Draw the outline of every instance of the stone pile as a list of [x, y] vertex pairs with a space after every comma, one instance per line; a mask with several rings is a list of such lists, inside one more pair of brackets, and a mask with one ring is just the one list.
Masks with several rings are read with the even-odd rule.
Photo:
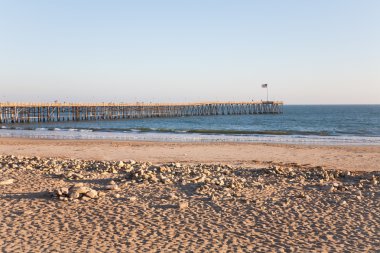
[[183, 186], [192, 185], [200, 187], [205, 186], [208, 188], [216, 190], [222, 190], [226, 188], [236, 190], [243, 189], [245, 186], [246, 179], [235, 175], [232, 167], [227, 165], [208, 165], [204, 164], [192, 165], [183, 165], [179, 163], [171, 163], [160, 166], [156, 166], [148, 164], [143, 164], [139, 166], [134, 166], [133, 169], [127, 172], [126, 179], [139, 183], [151, 183], [174, 184], [178, 184]]
[[64, 201], [73, 200], [85, 200], [96, 199], [103, 195], [99, 192], [95, 190], [85, 186], [84, 185], [83, 183], [78, 183], [68, 188], [67, 187], [63, 187], [55, 190], [54, 193], [54, 197], [56, 197], [60, 200]]
[[[101, 177], [111, 177], [115, 181], [104, 186], [103, 190], [118, 191], [125, 188], [125, 185], [116, 183], [162, 184], [173, 185], [182, 189], [194, 191], [195, 193], [208, 196], [212, 199], [238, 197], [244, 195], [245, 191], [254, 189], [257, 193], [268, 191], [274, 187], [278, 187], [282, 184], [291, 184], [297, 187], [308, 187], [333, 194], [354, 192], [364, 192], [354, 197], [360, 199], [374, 193], [370, 191], [379, 187], [380, 177], [380, 172], [370, 172], [366, 173], [337, 170], [328, 170], [319, 166], [305, 166], [294, 164], [269, 165], [265, 168], [243, 168], [217, 164], [190, 164], [172, 163], [157, 165], [148, 162], [122, 161], [106, 161], [28, 157], [0, 155], [0, 171], [6, 173], [18, 170], [31, 170], [35, 173], [49, 174], [67, 180], [80, 180]], [[56, 196], [62, 200], [96, 198], [96, 194], [88, 188], [75, 187], [64, 188], [56, 190]], [[298, 199], [308, 199], [300, 193]], [[0, 183], [7, 184], [7, 182]]]
[[85, 177], [81, 174], [84, 172], [95, 172], [100, 174], [105, 173], [109, 173], [118, 174], [131, 168], [136, 162], [132, 160], [126, 161], [103, 161], [89, 160], [67, 159], [50, 158], [32, 157], [28, 157], [8, 155], [0, 155], [0, 170], [7, 170], [11, 169], [22, 170], [33, 170], [33, 171], [45, 174], [52, 174], [63, 177], [70, 180], [77, 180]]

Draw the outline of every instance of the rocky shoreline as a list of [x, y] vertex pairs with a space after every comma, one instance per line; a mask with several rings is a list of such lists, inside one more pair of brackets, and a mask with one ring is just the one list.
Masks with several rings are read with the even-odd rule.
[[[380, 250], [379, 186], [380, 172], [354, 172], [328, 169], [318, 166], [303, 166], [296, 164], [279, 164], [255, 168], [238, 167], [225, 164], [187, 164], [175, 163], [153, 164], [149, 162], [123, 161], [106, 161], [10, 156], [0, 156], [0, 204], [3, 211], [0, 215], [1, 249], [4, 251], [32, 246], [38, 251], [47, 247], [27, 237], [21, 242], [23, 231], [31, 230], [20, 225], [12, 228], [12, 223], [20, 222], [33, 216], [38, 220], [40, 211], [54, 206], [56, 210], [76, 211], [81, 210], [85, 222], [72, 218], [81, 226], [100, 226], [104, 233], [112, 233], [107, 226], [109, 220], [100, 213], [111, 215], [120, 222], [119, 236], [111, 245], [98, 242], [82, 230], [58, 230], [68, 241], [52, 246], [64, 251], [67, 242], [76, 243], [78, 249], [138, 250], [151, 249], [152, 245], [160, 245], [161, 249], [174, 250], [184, 244], [186, 249], [216, 251], [292, 251], [297, 250], [315, 252], [338, 250], [349, 251]], [[50, 240], [49, 230], [71, 218], [57, 217], [56, 224], [37, 232], [36, 236]], [[70, 232], [81, 235], [86, 245], [78, 244], [78, 238], [69, 236]], [[97, 211], [97, 215], [90, 214], [82, 212], [89, 209]], [[156, 244], [160, 234], [165, 239]], [[95, 235], [100, 238], [102, 231]], [[12, 241], [8, 237], [19, 238]], [[38, 226], [43, 226], [43, 219]], [[20, 245], [13, 245], [16, 240]], [[123, 219], [124, 214], [129, 218]]]

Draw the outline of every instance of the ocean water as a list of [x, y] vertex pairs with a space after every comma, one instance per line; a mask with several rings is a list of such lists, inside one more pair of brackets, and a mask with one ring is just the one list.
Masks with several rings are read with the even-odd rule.
[[228, 142], [232, 141], [245, 142], [299, 143], [327, 145], [331, 144], [364, 145], [380, 145], [380, 105], [284, 105], [284, 114], [274, 115], [241, 115], [162, 118], [134, 119], [103, 121], [60, 122], [1, 125], [0, 136], [5, 137], [20, 137], [66, 139], [97, 139], [163, 141], [196, 142], [209, 141]]

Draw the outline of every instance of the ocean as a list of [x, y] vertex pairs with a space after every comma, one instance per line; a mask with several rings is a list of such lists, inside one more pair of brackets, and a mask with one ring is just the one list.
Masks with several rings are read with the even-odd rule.
[[190, 142], [253, 142], [318, 144], [327, 145], [380, 145], [380, 105], [284, 105], [284, 114], [274, 115], [245, 115], [211, 116], [166, 118], [128, 119], [121, 120], [97, 121], [62, 122], [15, 124], [1, 124], [0, 137], [17, 137], [63, 139], [99, 139], [122, 140], [159, 141]]

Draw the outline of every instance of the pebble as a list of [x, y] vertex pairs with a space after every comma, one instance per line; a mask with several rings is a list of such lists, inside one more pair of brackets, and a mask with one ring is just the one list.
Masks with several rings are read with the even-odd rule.
[[113, 184], [109, 184], [111, 185], [106, 185], [105, 188], [107, 190], [118, 190], [121, 189], [117, 186], [119, 185]]
[[84, 194], [86, 195], [86, 196], [90, 198], [94, 198], [98, 197], [98, 192], [96, 190], [92, 190], [92, 189]]
[[98, 192], [98, 197], [100, 198], [105, 196], [107, 194], [103, 192]]
[[138, 199], [136, 198], [138, 197], [132, 196], [128, 198], [129, 201], [134, 202]]
[[93, 199], [89, 197], [85, 195], [85, 197], [84, 195], [81, 199], [85, 201], [87, 201]]
[[13, 179], [7, 179], [9, 180], [0, 181], [0, 185], [9, 185], [14, 183], [16, 181]]
[[179, 202], [178, 207], [180, 210], [183, 210], [188, 208], [189, 207], [189, 203], [187, 202], [181, 201], [183, 202]]
[[177, 200], [178, 198], [178, 196], [176, 194], [172, 193], [169, 195], [169, 199], [173, 200]]

